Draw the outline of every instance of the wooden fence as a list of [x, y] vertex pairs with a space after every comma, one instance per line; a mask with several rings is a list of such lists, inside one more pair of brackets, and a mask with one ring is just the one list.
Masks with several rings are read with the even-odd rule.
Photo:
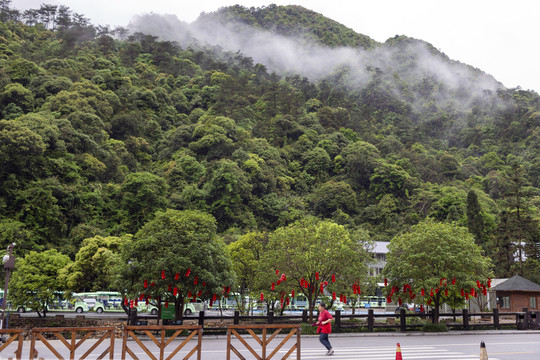
[[22, 354], [23, 342], [23, 329], [0, 329], [0, 334], [2, 337], [2, 343], [3, 343], [0, 347], [0, 354], [5, 350], [13, 343], [17, 342], [15, 348], [13, 352], [14, 357], [8, 357], [8, 360], [15, 359], [21, 359]]
[[[128, 353], [132, 359], [138, 359], [133, 349], [128, 346], [127, 341], [130, 336], [140, 348], [153, 360], [169, 360], [174, 358], [177, 353], [181, 350], [196, 336], [196, 344], [187, 354], [183, 359], [188, 359], [195, 354], [197, 359], [201, 360], [202, 326], [165, 326], [125, 326], [123, 334], [122, 359], [126, 359]], [[166, 358], [166, 349], [171, 343], [175, 339], [185, 330], [190, 334], [179, 344], [175, 347], [173, 346], [170, 354]], [[137, 332], [143, 332], [157, 347], [159, 355], [155, 356], [153, 351], [148, 348], [143, 342]], [[153, 332], [159, 332], [159, 339], [155, 336]], [[167, 338], [167, 332], [173, 333]]]
[[[499, 329], [503, 326], [519, 329], [540, 329], [540, 312], [524, 310], [523, 312], [506, 312], [500, 313], [496, 308], [492, 312], [470, 313], [464, 308], [461, 312], [451, 313], [439, 313], [440, 320], [451, 329], [460, 330], [471, 330], [479, 327], [486, 328]], [[358, 314], [345, 314], [338, 310], [334, 312], [334, 320], [333, 328], [337, 330], [357, 328], [368, 332], [381, 331], [388, 329], [403, 331], [410, 331], [419, 330], [426, 322], [415, 321], [410, 319], [432, 320], [432, 313], [410, 313], [403, 310], [397, 314], [385, 313], [376, 313], [370, 308], [367, 313]], [[207, 316], [203, 310], [196, 316], [183, 318], [187, 320], [197, 320], [199, 325], [206, 331], [213, 331], [224, 332], [226, 327], [214, 325], [216, 320], [232, 322], [232, 325], [260, 323], [272, 324], [277, 321], [287, 324], [307, 323], [309, 318], [306, 309], [299, 315], [276, 316], [272, 311], [266, 315], [252, 316], [241, 315], [236, 310], [233, 316]]]
[[[266, 324], [268, 325], [232, 325], [227, 327], [227, 360], [231, 360], [231, 353], [234, 353], [239, 359], [244, 360], [246, 359], [233, 344], [233, 336], [258, 360], [270, 360], [283, 348], [292, 337], [296, 334], [296, 341], [287, 351], [280, 359], [288, 359], [291, 354], [296, 351], [296, 359], [301, 360], [301, 348], [300, 325]], [[284, 329], [289, 329], [290, 331], [276, 347], [268, 355], [269, 349], [269, 343]], [[245, 331], [257, 342], [260, 347], [260, 352], [256, 350], [245, 340], [240, 331]], [[261, 331], [261, 337], [259, 337], [254, 331]], [[268, 330], [272, 331], [271, 335], [267, 338]]]
[[[62, 343], [69, 352], [69, 359], [85, 359], [103, 342], [107, 339], [111, 342], [98, 357], [97, 359], [103, 359], [109, 353], [109, 359], [113, 360], [114, 354], [114, 332], [115, 327], [72, 327], [70, 328], [35, 328], [31, 330], [32, 337], [30, 351], [30, 359], [34, 359], [39, 356], [35, 343], [41, 341], [54, 355], [58, 359], [64, 359], [59, 349], [49, 342], [51, 340], [46, 338], [45, 334], [52, 335]], [[93, 336], [95, 341], [93, 345], [83, 354], [79, 355], [76, 350], [86, 341]], [[103, 333], [100, 336], [96, 333]], [[95, 336], [98, 336], [96, 341]], [[41, 356], [39, 359], [43, 359]]]

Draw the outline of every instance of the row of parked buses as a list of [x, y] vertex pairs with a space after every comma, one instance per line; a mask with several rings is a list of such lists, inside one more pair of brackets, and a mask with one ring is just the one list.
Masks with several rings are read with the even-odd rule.
[[[123, 311], [122, 306], [123, 298], [119, 292], [107, 291], [73, 293], [71, 300], [64, 300], [62, 294], [48, 306], [48, 311], [73, 311], [79, 313], [91, 311], [98, 313], [108, 312]], [[356, 303], [356, 308], [386, 308], [386, 298], [379, 296], [360, 297]], [[232, 293], [227, 297], [213, 303], [212, 309], [218, 309], [229, 310], [238, 308], [238, 302], [241, 298], [240, 294]], [[201, 299], [197, 298], [196, 301], [192, 300], [184, 305], [184, 314], [189, 315], [209, 308], [208, 303]], [[298, 295], [290, 298], [289, 304], [285, 310], [301, 310], [308, 309], [308, 300], [306, 296], [302, 295]], [[154, 315], [158, 313], [158, 308], [152, 305], [147, 305], [143, 302], [139, 302], [137, 309], [138, 312], [145, 312]], [[33, 310], [26, 307], [8, 304], [11, 310], [22, 313]], [[337, 298], [332, 305], [335, 310], [343, 310], [350, 305], [340, 302]], [[259, 305], [253, 298], [249, 304], [249, 298], [245, 296], [245, 303], [250, 305], [250, 308], [256, 310]], [[3, 290], [0, 290], [0, 306], [3, 299]], [[275, 307], [279, 309], [281, 303], [277, 300]]]

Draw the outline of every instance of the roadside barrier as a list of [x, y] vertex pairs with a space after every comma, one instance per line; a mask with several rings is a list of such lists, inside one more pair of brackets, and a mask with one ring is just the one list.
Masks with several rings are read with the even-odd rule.
[[[58, 359], [64, 359], [64, 357], [54, 345], [50, 343], [50, 339], [47, 339], [43, 334], [51, 334], [63, 344], [69, 351], [69, 359], [85, 359], [97, 349], [100, 344], [109, 338], [110, 344], [103, 349], [100, 349], [102, 352], [97, 359], [104, 359], [107, 354], [109, 354], [109, 359], [113, 360], [114, 354], [114, 338], [115, 327], [72, 327], [68, 328], [35, 328], [31, 330], [32, 337], [30, 351], [30, 359], [38, 358], [39, 355], [35, 343], [41, 341], [51, 352]], [[95, 340], [94, 344], [82, 355], [78, 355], [77, 350], [80, 346], [92, 336], [96, 336], [98, 332], [103, 334], [91, 340]], [[85, 333], [80, 339], [77, 339], [77, 335]], [[65, 332], [68, 335], [66, 339]], [[40, 360], [45, 358], [39, 357]]]
[[[141, 350], [153, 360], [169, 360], [174, 358], [177, 353], [181, 350], [196, 336], [196, 345], [182, 359], [189, 359], [192, 355], [196, 354], [198, 360], [202, 359], [201, 358], [202, 330], [201, 325], [193, 326], [171, 326], [126, 326], [123, 332], [122, 359], [126, 359], [127, 353], [133, 359], [139, 359], [136, 355], [133, 346], [129, 347], [127, 342], [128, 338], [132, 338]], [[169, 356], [165, 357], [165, 351], [172, 341], [180, 335], [185, 330], [191, 333], [177, 346], [173, 348]], [[158, 349], [159, 356], [154, 355], [154, 352], [145, 345], [137, 333], [142, 332], [151, 339]], [[159, 339], [155, 336], [153, 332], [159, 332]], [[167, 332], [174, 332], [174, 333], [167, 338]]]
[[15, 359], [21, 359], [22, 354], [23, 340], [23, 329], [0, 329], [0, 334], [3, 340], [2, 339], [3, 344], [0, 347], [0, 354], [9, 346], [17, 340], [17, 345], [14, 354], [14, 358], [8, 357], [8, 360]]
[[[269, 360], [273, 358], [282, 347], [296, 334], [296, 341], [285, 354], [281, 359], [286, 360], [296, 350], [296, 360], [301, 360], [301, 346], [300, 325], [290, 325], [268, 324], [262, 325], [232, 325], [227, 327], [227, 360], [231, 360], [231, 352], [235, 354], [239, 359], [245, 360], [246, 359], [232, 343], [233, 336], [258, 360]], [[271, 341], [284, 329], [288, 329], [289, 333], [283, 339], [273, 350], [267, 348]], [[261, 346], [260, 353], [253, 348], [238, 331], [245, 331]], [[269, 329], [273, 333], [267, 338]], [[261, 337], [254, 332], [261, 331]], [[269, 350], [273, 351], [268, 356], [267, 353]]]
[[484, 341], [482, 341], [480, 345], [480, 360], [488, 360], [488, 356]]

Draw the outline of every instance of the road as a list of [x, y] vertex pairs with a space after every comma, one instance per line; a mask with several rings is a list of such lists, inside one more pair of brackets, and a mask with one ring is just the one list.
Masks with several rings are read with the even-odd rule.
[[[540, 360], [540, 333], [524, 333], [452, 335], [447, 334], [427, 335], [402, 335], [398, 334], [373, 336], [343, 335], [331, 335], [330, 339], [335, 349], [334, 360], [394, 360], [396, 355], [396, 344], [401, 343], [402, 356], [404, 360], [468, 360], [479, 359], [480, 342], [485, 341], [488, 354], [490, 360]], [[217, 338], [204, 338], [202, 348], [202, 360], [217, 360], [226, 359], [226, 338], [224, 336]], [[319, 342], [317, 336], [302, 336], [301, 343], [301, 358], [309, 360], [326, 359], [325, 350]], [[143, 350], [139, 348], [135, 341], [129, 341], [128, 345], [140, 359], [150, 359]], [[54, 358], [42, 343], [38, 345], [39, 356], [48, 359]], [[237, 340], [233, 343], [247, 359], [255, 358]], [[115, 359], [121, 359], [120, 353], [123, 344], [120, 339], [115, 342]], [[194, 345], [190, 343], [186, 348], [181, 350], [174, 358], [183, 358]], [[274, 358], [281, 359], [286, 352], [285, 347], [291, 347], [294, 343], [290, 340]], [[174, 340], [166, 349], [166, 357], [171, 353], [181, 340]], [[82, 355], [93, 343], [89, 341], [79, 347], [77, 354]], [[23, 358], [28, 358], [30, 342], [25, 342]], [[50, 341], [57, 350], [63, 347], [58, 340]], [[270, 349], [280, 343], [283, 338], [277, 337], [271, 344]], [[143, 343], [151, 349], [155, 346], [147, 339]], [[94, 359], [103, 351], [98, 348], [93, 356], [88, 359]], [[251, 340], [247, 342], [256, 348], [255, 341]], [[288, 359], [297, 359], [294, 353]], [[154, 348], [153, 353], [158, 356], [158, 352]], [[239, 358], [232, 354], [231, 359]], [[68, 354], [64, 352], [65, 356], [69, 358]]]

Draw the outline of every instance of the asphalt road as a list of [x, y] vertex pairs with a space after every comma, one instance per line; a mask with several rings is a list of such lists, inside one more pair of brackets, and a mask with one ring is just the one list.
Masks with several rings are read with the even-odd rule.
[[[362, 335], [331, 335], [330, 339], [335, 351], [333, 359], [347, 360], [351, 359], [364, 360], [394, 360], [396, 356], [396, 344], [400, 343], [403, 360], [468, 360], [479, 359], [480, 341], [485, 341], [488, 354], [490, 360], [540, 360], [540, 333], [523, 332], [519, 333], [513, 332], [482, 332], [463, 335], [447, 334], [425, 335], [402, 334], [384, 335], [378, 334]], [[226, 336], [204, 338], [202, 348], [202, 359], [209, 360], [215, 360], [226, 359]], [[325, 350], [319, 342], [317, 336], [301, 336], [301, 358], [309, 360], [326, 359]], [[134, 341], [130, 340], [127, 345], [139, 359], [151, 359]], [[237, 340], [232, 343], [247, 360], [256, 358]], [[49, 360], [55, 358], [45, 345], [38, 343], [39, 356]], [[78, 348], [75, 358], [80, 357], [94, 343], [89, 340]], [[158, 359], [160, 357], [156, 345], [149, 340], [142, 341]], [[294, 342], [290, 339], [274, 358], [281, 359]], [[183, 339], [171, 341], [166, 349], [165, 356], [166, 358]], [[122, 340], [115, 341], [115, 359], [121, 359]], [[64, 346], [57, 340], [52, 340], [51, 345], [69, 359], [69, 353], [60, 351]], [[186, 347], [176, 354], [175, 358], [183, 358], [195, 343], [190, 342]], [[101, 344], [88, 359], [95, 359], [102, 352], [105, 345]], [[28, 358], [30, 344], [27, 340], [24, 345], [23, 358]], [[269, 348], [272, 349], [284, 339], [278, 336], [270, 344]], [[7, 359], [9, 353], [4, 352], [0, 355], [0, 359]], [[256, 341], [248, 340], [249, 344], [257, 348]], [[288, 359], [297, 359], [294, 352]], [[232, 354], [231, 359], [239, 358]], [[267, 355], [272, 351], [268, 350]]]

